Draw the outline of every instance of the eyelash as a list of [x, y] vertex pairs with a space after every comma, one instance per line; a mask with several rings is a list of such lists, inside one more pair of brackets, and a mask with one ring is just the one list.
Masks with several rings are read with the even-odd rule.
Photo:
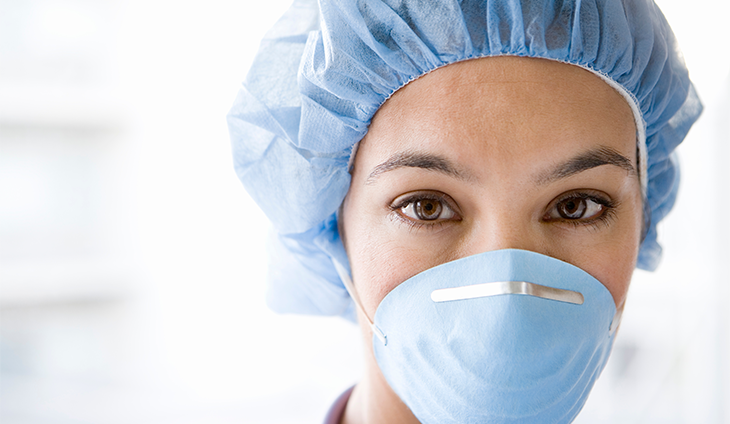
[[[543, 222], [550, 223], [558, 223], [570, 225], [574, 227], [590, 227], [596, 230], [600, 230], [600, 225], [607, 226], [615, 219], [618, 203], [608, 198], [589, 191], [577, 191], [564, 194], [549, 204], [546, 212], [543, 216]], [[400, 196], [389, 207], [393, 217], [406, 224], [412, 229], [434, 229], [439, 228], [449, 222], [461, 221], [461, 216], [450, 197], [444, 193], [430, 192], [416, 192], [404, 198]], [[603, 210], [599, 216], [588, 220], [580, 219], [569, 219], [546, 217], [549, 213], [561, 203], [572, 199], [587, 200], [594, 202], [602, 206]], [[425, 200], [438, 201], [453, 211], [458, 219], [437, 219], [431, 222], [424, 220], [415, 220], [403, 215], [400, 211], [407, 206]]]
[[[402, 223], [406, 224], [412, 229], [418, 230], [422, 228], [433, 229], [439, 228], [448, 222], [459, 221], [461, 220], [460, 214], [449, 196], [443, 193], [433, 192], [416, 192], [405, 197], [399, 196], [389, 207], [394, 217]], [[403, 215], [400, 211], [407, 206], [425, 200], [438, 201], [453, 211], [457, 218], [448, 220], [444, 219], [437, 219], [432, 221], [420, 220], [415, 220]]]
[[[590, 191], [574, 191], [561, 196], [549, 204], [546, 212], [543, 217], [543, 221], [549, 223], [557, 222], [570, 225], [577, 227], [589, 226], [596, 230], [600, 229], [599, 225], [607, 226], [615, 219], [618, 203], [606, 197], [598, 195]], [[596, 217], [588, 220], [578, 219], [546, 218], [549, 213], [561, 203], [572, 199], [587, 200], [597, 203], [605, 209]]]

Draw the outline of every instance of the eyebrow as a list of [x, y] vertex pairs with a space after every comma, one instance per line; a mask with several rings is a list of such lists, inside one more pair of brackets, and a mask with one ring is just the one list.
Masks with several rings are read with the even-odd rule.
[[368, 185], [373, 184], [381, 174], [397, 169], [407, 167], [419, 168], [438, 172], [463, 180], [473, 180], [472, 175], [465, 171], [459, 169], [447, 159], [433, 154], [417, 152], [403, 152], [397, 154], [375, 167], [368, 177], [364, 184]]
[[[544, 185], [560, 180], [590, 169], [604, 165], [614, 165], [626, 170], [629, 174], [638, 175], [637, 171], [630, 160], [615, 150], [609, 147], [602, 147], [588, 151], [570, 159], [551, 170], [538, 176], [536, 180], [537, 184]], [[384, 162], [376, 166], [365, 181], [366, 186], [375, 183], [381, 174], [397, 169], [407, 167], [419, 168], [439, 172], [466, 181], [474, 180], [473, 176], [466, 171], [459, 169], [447, 159], [433, 154], [418, 152], [403, 152], [395, 155]]]
[[537, 184], [542, 185], [548, 184], [558, 180], [563, 179], [584, 171], [604, 165], [612, 165], [617, 166], [625, 170], [632, 175], [638, 175], [636, 169], [630, 160], [615, 150], [609, 147], [602, 146], [602, 147], [580, 154], [559, 165], [552, 170], [537, 177]]

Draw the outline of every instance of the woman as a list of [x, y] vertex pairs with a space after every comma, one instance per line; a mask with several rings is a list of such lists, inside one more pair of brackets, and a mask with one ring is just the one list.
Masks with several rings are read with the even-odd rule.
[[656, 224], [673, 205], [679, 177], [671, 154], [702, 110], [668, 26], [657, 7], [649, 0], [568, 1], [548, 0], [446, 1], [298, 1], [267, 36], [229, 118], [238, 175], [277, 228], [268, 303], [278, 311], [358, 316], [367, 349], [364, 379], [337, 402], [327, 422], [360, 423], [571, 422], [579, 412], [610, 353], [634, 267], [654, 270], [662, 253], [656, 241]]

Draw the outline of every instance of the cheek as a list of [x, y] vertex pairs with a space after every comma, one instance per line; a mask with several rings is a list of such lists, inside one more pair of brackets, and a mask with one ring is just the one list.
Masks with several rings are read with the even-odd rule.
[[623, 307], [635, 267], [636, 259], [636, 254], [629, 253], [638, 251], [636, 246], [627, 245], [625, 250], [611, 254], [608, 252], [602, 252], [605, 254], [582, 267], [583, 269], [596, 278], [607, 288], [613, 297], [617, 310]]
[[385, 237], [376, 236], [377, 231], [360, 229], [355, 226], [346, 226], [347, 236], [347, 249], [353, 276], [353, 281], [365, 309], [369, 316], [373, 317], [377, 307], [385, 296], [403, 281], [418, 273], [422, 266], [417, 255]]
[[344, 202], [342, 226], [343, 237], [350, 264], [354, 286], [368, 316], [372, 319], [378, 306], [384, 297], [400, 284], [409, 278], [444, 261], [431, 249], [424, 249], [423, 243], [413, 243], [404, 238], [402, 224], [395, 222], [389, 217], [387, 211], [373, 211], [362, 202], [358, 203], [361, 196], [351, 196]]
[[641, 221], [641, 207], [636, 207], [632, 217], [626, 220], [614, 237], [586, 250], [594, 253], [581, 257], [575, 264], [599, 280], [611, 293], [617, 308], [623, 307], [636, 264], [640, 243]]

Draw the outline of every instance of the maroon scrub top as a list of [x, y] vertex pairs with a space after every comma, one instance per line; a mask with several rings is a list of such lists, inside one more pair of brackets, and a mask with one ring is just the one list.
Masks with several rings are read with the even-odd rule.
[[345, 409], [348, 401], [355, 386], [352, 386], [339, 396], [330, 409], [325, 419], [324, 424], [340, 424], [342, 418], [343, 418]]

